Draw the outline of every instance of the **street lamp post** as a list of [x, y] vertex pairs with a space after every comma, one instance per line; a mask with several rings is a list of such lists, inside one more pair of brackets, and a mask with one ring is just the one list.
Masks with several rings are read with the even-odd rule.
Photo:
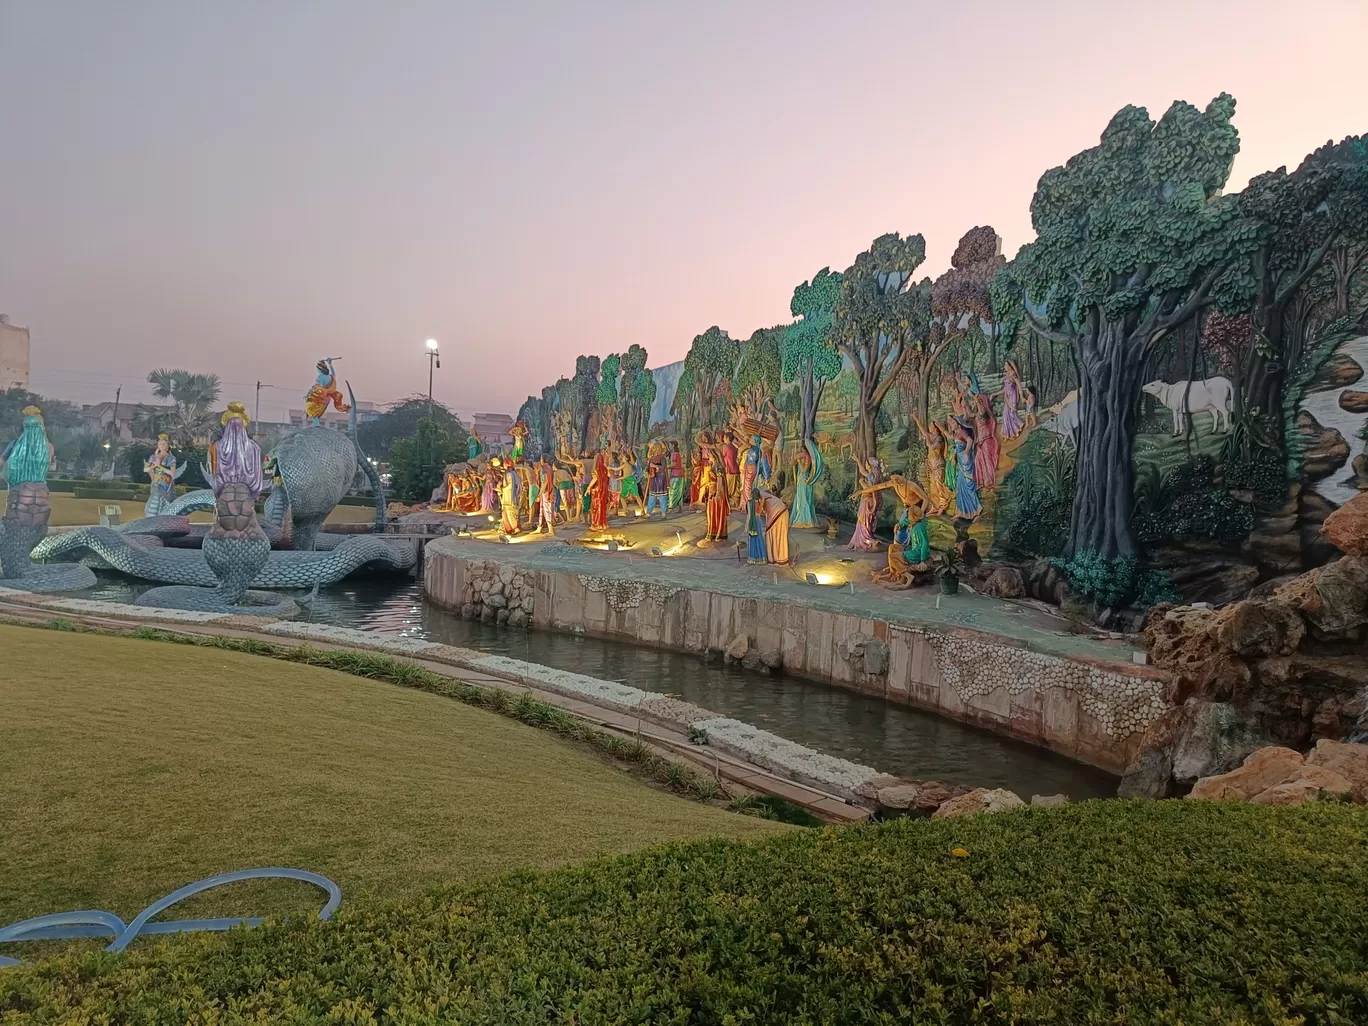
[[440, 368], [440, 359], [437, 339], [428, 338], [425, 343], [430, 366], [428, 401], [429, 406], [428, 415], [431, 420], [433, 413], [433, 367]]

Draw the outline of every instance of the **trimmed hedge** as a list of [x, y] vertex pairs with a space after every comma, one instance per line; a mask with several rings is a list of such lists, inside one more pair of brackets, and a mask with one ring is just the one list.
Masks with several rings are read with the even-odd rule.
[[941, 821], [799, 831], [759, 843], [709, 842], [671, 846], [552, 873], [522, 873], [412, 901], [369, 906], [346, 904], [332, 923], [299, 920], [221, 934], [137, 942], [128, 954], [68, 955], [0, 973], [0, 1022], [235, 1023], [687, 1023], [1346, 1024], [1368, 1022], [1368, 809], [1327, 803], [1292, 809], [1185, 801], [1095, 801], [1078, 805]]

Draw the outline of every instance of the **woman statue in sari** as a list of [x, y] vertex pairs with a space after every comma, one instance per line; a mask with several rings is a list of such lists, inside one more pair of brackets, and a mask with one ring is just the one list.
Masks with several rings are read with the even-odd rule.
[[787, 565], [789, 561], [788, 532], [790, 525], [790, 510], [780, 497], [764, 489], [760, 493], [763, 504], [763, 509], [766, 552], [769, 564]]
[[610, 478], [606, 453], [600, 449], [595, 458], [592, 478], [589, 485], [590, 504], [589, 517], [589, 530], [594, 531], [601, 531], [607, 528], [610, 491]]
[[744, 455], [741, 470], [741, 484], [743, 496], [747, 497], [748, 505], [758, 476], [762, 482], [768, 477], [768, 473], [764, 472], [762, 466], [764, 459], [761, 447], [761, 438], [757, 435], [752, 435], [751, 442]]
[[537, 503], [536, 532], [540, 534], [545, 533], [554, 537], [555, 506], [557, 493], [553, 471], [549, 461], [544, 454], [531, 469], [537, 490]]
[[861, 486], [850, 498], [859, 501], [855, 530], [847, 547], [851, 550], [866, 551], [879, 548], [880, 544], [874, 534], [880, 503], [880, 491], [873, 487], [881, 482], [881, 467], [877, 456], [872, 456], [863, 461], [852, 453], [852, 458], [856, 465]]
[[329, 357], [319, 361], [316, 366], [317, 373], [315, 385], [311, 386], [305, 397], [305, 414], [310, 424], [321, 425], [323, 416], [328, 410], [331, 403], [338, 412], [344, 413], [350, 411], [350, 406], [344, 402], [341, 393], [337, 390], [335, 374], [333, 368], [334, 358]]
[[702, 450], [703, 466], [700, 484], [700, 497], [705, 504], [707, 525], [706, 540], [711, 542], [724, 541], [728, 538], [728, 521], [730, 513], [730, 501], [727, 492], [724, 465], [720, 454], [712, 450]]
[[976, 376], [967, 372], [965, 376], [970, 413], [973, 419], [974, 452], [973, 473], [978, 492], [989, 490], [995, 486], [999, 451], [999, 445], [996, 435], [996, 419], [992, 411], [991, 396], [982, 391]]
[[1022, 398], [1022, 388], [1018, 370], [1014, 362], [1009, 360], [1004, 363], [1003, 393], [1003, 409], [1001, 419], [1001, 433], [1004, 438], [1016, 438], [1022, 431], [1024, 424], [1018, 412], [1018, 407]]
[[975, 478], [975, 439], [972, 429], [966, 421], [959, 421], [956, 425], [956, 431], [953, 442], [957, 472], [956, 481], [955, 503], [958, 519], [976, 520], [981, 513], [981, 504]]
[[496, 460], [492, 459], [485, 464], [482, 475], [479, 512], [491, 515], [497, 508], [497, 465]]
[[747, 538], [747, 563], [763, 565], [769, 562], [767, 553], [764, 511], [764, 504], [758, 489], [752, 488], [747, 504], [746, 530]]
[[914, 414], [912, 418], [927, 449], [926, 467], [929, 513], [942, 514], [952, 506], [954, 498], [953, 484], [947, 484], [948, 441], [939, 424], [933, 420], [927, 427]]
[[814, 504], [815, 483], [821, 476], [823, 469], [823, 462], [817, 445], [810, 437], [803, 441], [804, 450], [798, 457], [794, 467], [795, 488], [791, 518], [791, 526], [798, 528], [813, 528], [817, 526]]
[[724, 428], [718, 435], [718, 450], [721, 456], [724, 479], [724, 487], [728, 493], [731, 509], [737, 511], [743, 509], [746, 501], [741, 485], [739, 454], [736, 446], [734, 433]]
[[504, 534], [512, 536], [519, 533], [518, 496], [518, 474], [514, 466], [500, 467], [501, 473], [498, 488], [501, 516], [501, 529]]
[[144, 472], [148, 474], [151, 483], [144, 511], [144, 517], [160, 516], [173, 499], [175, 482], [183, 471], [178, 472], [176, 459], [169, 449], [169, 442], [167, 434], [163, 433], [158, 436], [155, 450], [144, 462]]
[[686, 482], [683, 458], [678, 440], [672, 438], [668, 447], [668, 472], [669, 476], [668, 497], [668, 510], [673, 511], [681, 510], [684, 504]]
[[483, 453], [483, 442], [473, 426], [468, 435], [468, 461], [473, 461]]

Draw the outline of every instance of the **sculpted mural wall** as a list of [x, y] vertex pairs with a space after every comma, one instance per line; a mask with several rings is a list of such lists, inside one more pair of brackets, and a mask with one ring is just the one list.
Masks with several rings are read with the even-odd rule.
[[1240, 597], [1258, 582], [1320, 565], [1335, 554], [1318, 530], [1326, 515], [1368, 486], [1368, 135], [1325, 144], [1295, 168], [1261, 173], [1241, 192], [1224, 191], [1238, 144], [1232, 97], [1222, 94], [1203, 109], [1178, 101], [1157, 122], [1137, 106], [1118, 111], [1095, 145], [1042, 175], [1030, 207], [1037, 236], [1008, 261], [991, 226], [974, 226], [958, 241], [949, 270], [934, 280], [917, 276], [926, 252], [921, 235], [882, 235], [839, 272], [825, 267], [793, 289], [790, 323], [762, 328], [741, 341], [716, 325], [696, 336], [683, 362], [652, 370], [640, 345], [622, 354], [578, 357], [574, 371], [523, 404], [530, 452], [577, 458], [606, 446], [649, 453], [653, 442], [678, 444], [687, 481], [695, 481], [731, 447], [766, 467], [766, 478], [792, 512], [792, 528], [825, 529], [830, 517], [855, 528], [854, 546], [882, 547], [890, 536], [942, 550], [973, 540], [979, 553], [1021, 560], [1051, 558], [1073, 587], [1101, 603], [1142, 606], [1177, 595], [1220, 602]]

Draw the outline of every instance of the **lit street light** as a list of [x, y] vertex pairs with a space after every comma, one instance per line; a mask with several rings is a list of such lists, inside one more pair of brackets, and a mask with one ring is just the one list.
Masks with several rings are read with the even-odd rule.
[[430, 366], [429, 381], [429, 420], [433, 414], [433, 367], [440, 368], [440, 360], [438, 343], [437, 339], [429, 338], [425, 343]]

